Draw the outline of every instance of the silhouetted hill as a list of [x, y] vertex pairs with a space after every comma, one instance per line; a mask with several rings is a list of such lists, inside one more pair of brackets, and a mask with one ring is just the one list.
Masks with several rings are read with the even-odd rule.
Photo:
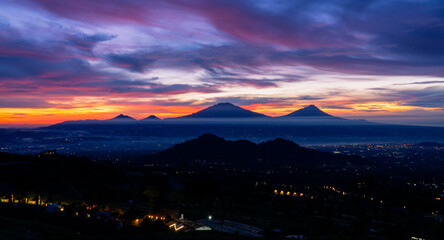
[[297, 144], [291, 141], [280, 138], [256, 144], [246, 140], [229, 141], [217, 136], [210, 134], [205, 134], [197, 138], [178, 144], [162, 152], [148, 156], [146, 160], [152, 163], [167, 164], [190, 165], [201, 165], [214, 164], [219, 165], [223, 164], [238, 165], [250, 165], [254, 167], [258, 165], [288, 165], [310, 167], [319, 167], [325, 164], [330, 165], [365, 164], [367, 161], [358, 156], [337, 155], [301, 147]]
[[244, 109], [240, 107], [227, 102], [228, 103], [220, 103], [207, 108], [192, 114], [184, 116], [175, 119], [188, 118], [237, 118], [264, 117], [268, 117], [266, 115], [254, 112]]

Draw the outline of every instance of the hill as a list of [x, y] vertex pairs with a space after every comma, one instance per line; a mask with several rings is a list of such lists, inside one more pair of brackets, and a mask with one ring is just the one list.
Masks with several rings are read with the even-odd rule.
[[361, 165], [366, 163], [367, 161], [358, 156], [336, 155], [302, 147], [291, 141], [280, 138], [256, 144], [246, 140], [228, 141], [223, 138], [210, 134], [205, 134], [197, 138], [176, 145], [162, 152], [147, 156], [145, 160], [151, 163], [186, 165], [207, 165], [212, 164], [219, 165], [223, 164], [238, 165], [250, 165], [253, 167], [260, 165], [287, 165], [309, 167], [319, 167], [325, 164], [330, 165], [341, 165], [356, 164]]

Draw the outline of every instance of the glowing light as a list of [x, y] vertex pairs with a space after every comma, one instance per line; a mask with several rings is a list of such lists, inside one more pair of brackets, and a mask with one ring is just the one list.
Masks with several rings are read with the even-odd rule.
[[178, 228], [177, 225], [178, 224], [174, 223], [170, 225], [169, 224], [169, 228], [174, 228], [175, 231], [178, 231], [182, 229], [183, 228], [185, 227], [182, 225], [181, 224]]

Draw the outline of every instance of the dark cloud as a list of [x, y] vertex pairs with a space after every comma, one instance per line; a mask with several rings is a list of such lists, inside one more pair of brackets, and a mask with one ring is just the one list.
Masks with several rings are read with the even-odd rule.
[[[172, 14], [191, 14], [205, 19], [226, 37], [232, 40], [228, 46], [205, 46], [188, 56], [168, 49], [159, 54], [112, 54], [106, 57], [108, 61], [131, 71], [142, 72], [149, 70], [161, 59], [165, 61], [159, 65], [165, 67], [202, 68], [211, 73], [217, 73], [222, 68], [228, 68], [236, 66], [259, 67], [272, 64], [305, 65], [330, 71], [349, 73], [387, 75], [423, 75], [444, 76], [443, 66], [444, 62], [444, 12], [441, 1], [391, 1], [381, 0], [359, 1], [346, 0], [328, 1], [243, 1], [234, 0], [216, 1], [197, 0], [193, 1], [172, 0], [143, 2], [139, 1], [106, 1], [102, 0], [94, 1], [81, 0], [71, 3], [49, 0], [33, 0], [40, 6], [58, 15], [80, 21], [92, 21], [96, 23], [142, 24], [157, 27], [159, 21], [152, 18], [159, 17], [173, 21], [180, 21], [179, 17]], [[82, 42], [91, 42], [108, 40], [110, 36], [85, 36]], [[73, 40], [75, 44], [79, 45], [79, 41]], [[172, 9], [177, 12], [168, 12]]]
[[352, 108], [344, 106], [336, 105], [327, 105], [323, 106], [323, 108], [336, 109], [352, 109]]
[[166, 100], [154, 100], [150, 101], [150, 103], [156, 106], [190, 106], [197, 105], [194, 103], [198, 100], [190, 101], [183, 101], [177, 100], [170, 99]]
[[31, 86], [44, 86], [48, 84], [62, 84], [66, 86], [80, 82], [93, 80], [101, 77], [104, 75], [91, 67], [86, 60], [94, 56], [92, 50], [97, 43], [108, 40], [113, 38], [113, 36], [103, 35], [87, 35], [83, 34], [75, 35], [72, 34], [61, 40], [53, 40], [42, 43], [24, 39], [18, 35], [14, 36], [0, 37], [0, 68], [1, 72], [0, 77], [0, 81], [6, 81], [10, 84], [25, 89]]
[[[0, 108], [46, 108], [55, 107], [55, 105], [47, 102], [46, 100], [37, 98], [0, 98]], [[14, 113], [14, 115], [22, 115], [24, 114], [18, 113]]]
[[301, 96], [295, 99], [300, 100], [304, 100], [302, 101], [311, 100], [317, 100], [324, 99], [320, 97], [306, 96]]
[[111, 88], [111, 92], [118, 93], [141, 93], [164, 94], [175, 94], [191, 92], [210, 93], [220, 92], [218, 89], [211, 86], [195, 86], [184, 84], [174, 84], [170, 85], [156, 84], [152, 84], [150, 88], [138, 87], [127, 87], [123, 86], [121, 87], [115, 87]]
[[127, 69], [130, 71], [138, 72], [142, 73], [149, 70], [149, 68], [153, 66], [153, 65], [156, 61], [156, 59], [152, 58], [149, 54], [145, 55], [139, 54], [134, 55], [134, 54], [111, 54], [105, 57], [111, 63], [119, 67]]
[[295, 101], [312, 101], [324, 99], [320, 97], [308, 96], [301, 96], [289, 98], [277, 97], [271, 97], [249, 96], [251, 97], [244, 96], [239, 97], [222, 97], [212, 98], [198, 104], [196, 105], [205, 105], [216, 104], [222, 102], [229, 102], [237, 105], [241, 105], [266, 104], [270, 104], [284, 106], [288, 106], [292, 105]]
[[424, 89], [416, 90], [404, 90], [397, 93], [405, 96], [406, 105], [422, 107], [440, 108], [444, 108], [444, 87], [429, 87]]
[[439, 84], [444, 83], [444, 81], [439, 81], [439, 80], [437, 81], [426, 81], [416, 82], [412, 82], [400, 84], [395, 84], [398, 85], [419, 85], [434, 84]]
[[203, 102], [197, 105], [211, 105], [223, 102], [229, 102], [233, 104], [242, 106], [247, 105], [258, 104], [271, 103], [282, 102], [285, 100], [283, 99], [276, 98], [258, 97], [249, 97], [251, 98], [245, 97], [220, 97], [216, 98], [213, 98]]
[[431, 108], [444, 108], [444, 87], [433, 86], [420, 89], [402, 90], [387, 88], [378, 88], [376, 92], [375, 100], [396, 102], [407, 106], [411, 106]]

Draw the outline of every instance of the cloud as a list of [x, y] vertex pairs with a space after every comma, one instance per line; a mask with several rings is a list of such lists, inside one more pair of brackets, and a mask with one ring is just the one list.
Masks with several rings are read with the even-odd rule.
[[[55, 105], [50, 103], [45, 100], [37, 98], [0, 98], [0, 108], [46, 108], [55, 107]], [[14, 115], [23, 115], [25, 114], [18, 113], [14, 113]]]
[[432, 86], [418, 89], [402, 89], [384, 88], [368, 89], [375, 91], [374, 100], [383, 101], [396, 102], [403, 105], [408, 106], [412, 106], [428, 108], [444, 108], [444, 87], [438, 86]]
[[113, 38], [113, 36], [98, 34], [90, 35], [80, 34], [76, 35], [72, 34], [60, 40], [50, 40], [43, 43], [38, 42], [34, 42], [29, 39], [23, 39], [20, 35], [12, 36], [0, 37], [0, 69], [2, 70], [0, 76], [0, 82], [3, 82], [4, 87], [11, 86], [17, 86], [23, 90], [31, 86], [38, 86], [42, 87], [49, 84], [61, 84], [68, 86], [76, 82], [89, 81], [93, 79], [101, 78], [102, 74], [91, 66], [87, 60], [95, 57], [92, 50], [96, 44]]
[[398, 84], [395, 85], [418, 85], [433, 84], [439, 84], [444, 83], [444, 81], [440, 81], [439, 80], [435, 81], [429, 81], [413, 82]]
[[[380, 0], [360, 1], [346, 0], [324, 1], [214, 0], [167, 0], [163, 1], [111, 0], [88, 1], [27, 0], [18, 2], [6, 1], [0, 10], [0, 79], [0, 95], [23, 103], [3, 102], [3, 106], [44, 106], [56, 98], [92, 97], [113, 98], [141, 98], [150, 100], [159, 97], [158, 104], [181, 106], [186, 103], [197, 104], [229, 100], [239, 104], [294, 104], [298, 102], [318, 102], [344, 109], [347, 102], [365, 103], [370, 100], [394, 101], [398, 104], [422, 107], [442, 108], [442, 88], [438, 87], [444, 76], [444, 10], [439, 0], [421, 1], [392, 1]], [[412, 76], [416, 80], [386, 81], [390, 76]], [[328, 92], [330, 88], [342, 87], [341, 96]], [[338, 81], [325, 84], [328, 77]], [[194, 93], [181, 100], [181, 94]], [[291, 90], [295, 91], [294, 96], [289, 97]], [[34, 102], [25, 99], [43, 99]], [[336, 100], [341, 97], [347, 100]]]
[[220, 97], [210, 98], [205, 101], [200, 101], [200, 103], [195, 105], [205, 105], [216, 104], [222, 102], [229, 102], [234, 104], [243, 106], [256, 104], [258, 105], [265, 104], [269, 104], [285, 106], [290, 106], [299, 101], [305, 101], [320, 100], [324, 98], [305, 95], [306, 96], [297, 96], [289, 98], [287, 97], [272, 97], [252, 96], [248, 96], [226, 97]]
[[[182, 68], [194, 69], [199, 67], [211, 72], [216, 72], [222, 68], [243, 67], [260, 67], [273, 64], [309, 66], [329, 71], [346, 73], [384, 75], [421, 75], [444, 76], [444, 72], [442, 68], [444, 51], [441, 45], [444, 35], [442, 29], [443, 17], [442, 10], [435, 5], [415, 2], [391, 2], [376, 0], [359, 3], [343, 0], [326, 3], [318, 1], [285, 1], [279, 4], [258, 0], [256, 4], [246, 1], [172, 1], [155, 1], [145, 4], [135, 1], [125, 2], [125, 11], [115, 11], [123, 3], [119, 1], [83, 1], [73, 4], [56, 1], [36, 1], [40, 5], [59, 15], [82, 21], [89, 20], [103, 24], [116, 23], [128, 25], [135, 24], [142, 24], [178, 34], [189, 34], [189, 40], [185, 44], [199, 41], [199, 35], [190, 34], [184, 29], [171, 29], [168, 19], [179, 20], [179, 16], [186, 17], [193, 15], [208, 22], [220, 32], [220, 37], [230, 40], [225, 45], [198, 45], [189, 51], [189, 55], [183, 54], [183, 49], [166, 48], [154, 51], [145, 49], [141, 52], [119, 54], [114, 53], [104, 57], [111, 63], [135, 72], [143, 72], [153, 67]], [[167, 25], [159, 26], [158, 21], [167, 20]], [[393, 9], [404, 8], [402, 15]], [[159, 17], [157, 21], [153, 20], [151, 15]], [[90, 9], [101, 9], [100, 13]], [[160, 58], [162, 63], [157, 65]]]
[[350, 107], [343, 106], [333, 105], [327, 105], [323, 106], [323, 108], [334, 109], [353, 109]]
[[444, 109], [444, 87], [429, 87], [424, 89], [416, 90], [408, 90], [398, 91], [397, 94], [401, 94], [406, 102], [406, 105], [422, 107], [440, 108]]
[[156, 61], [156, 59], [152, 57], [148, 54], [147, 55], [141, 54], [132, 55], [132, 54], [111, 54], [107, 56], [106, 57], [106, 61], [107, 60], [112, 64], [122, 68], [127, 69], [131, 71], [142, 73], [150, 69], [147, 69], [153, 66], [153, 65]]
[[136, 87], [113, 87], [110, 92], [119, 93], [142, 93], [165, 94], [176, 94], [192, 92], [207, 93], [215, 93], [220, 91], [218, 89], [210, 86], [195, 86], [184, 84], [176, 84], [168, 85], [156, 84], [152, 84], [150, 88]]

